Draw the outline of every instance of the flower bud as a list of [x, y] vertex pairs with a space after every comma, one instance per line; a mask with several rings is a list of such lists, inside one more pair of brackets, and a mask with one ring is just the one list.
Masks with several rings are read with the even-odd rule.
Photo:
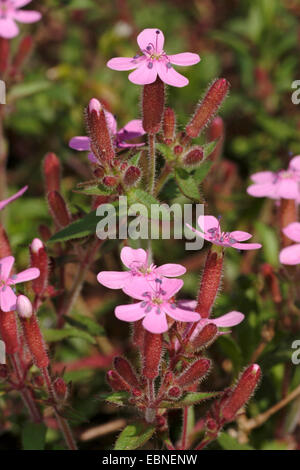
[[144, 85], [143, 90], [142, 107], [143, 113], [143, 120], [142, 124], [145, 131], [149, 134], [155, 134], [159, 132], [161, 125], [162, 118], [164, 107], [164, 99], [165, 91], [164, 84], [158, 76], [155, 82], [150, 84]]
[[198, 164], [203, 160], [203, 155], [204, 157], [203, 149], [200, 147], [198, 147], [191, 150], [187, 153], [184, 155], [183, 160], [184, 165], [189, 166], [194, 166]]
[[190, 137], [194, 138], [198, 136], [203, 129], [210, 121], [218, 110], [226, 96], [229, 88], [229, 84], [226, 79], [217, 79], [209, 88], [204, 97], [197, 107], [194, 115], [189, 123], [186, 128], [186, 132]]
[[144, 345], [143, 354], [143, 376], [149, 379], [154, 379], [158, 376], [159, 372], [159, 368], [162, 352], [162, 345], [163, 339], [162, 335], [150, 333], [149, 331], [145, 331]]
[[114, 365], [115, 369], [122, 378], [127, 382], [129, 386], [134, 388], [139, 389], [140, 385], [135, 374], [133, 369], [130, 363], [125, 358], [121, 357], [115, 357], [114, 360]]
[[61, 169], [60, 162], [57, 156], [53, 153], [48, 153], [45, 157], [43, 164], [43, 172], [45, 181], [45, 185], [46, 193], [53, 191], [59, 191], [60, 187], [60, 181]]
[[18, 327], [16, 319], [15, 312], [13, 311], [8, 312], [4, 312], [0, 310], [0, 331], [1, 337], [5, 344], [7, 354], [13, 354], [19, 350], [19, 344]]
[[214, 141], [218, 140], [218, 141], [214, 150], [209, 156], [209, 160], [214, 161], [218, 159], [222, 152], [223, 145], [224, 139], [224, 123], [223, 119], [219, 116], [216, 116], [212, 121], [208, 131], [208, 140], [210, 141]]
[[110, 132], [106, 118], [104, 109], [100, 102], [97, 99], [93, 98], [89, 103], [87, 111], [87, 124], [90, 137], [92, 151], [97, 158], [101, 162], [108, 162], [112, 161], [115, 155], [112, 138]]
[[55, 393], [59, 399], [64, 400], [66, 400], [68, 393], [68, 388], [63, 378], [59, 377], [58, 377], [54, 380], [53, 385], [53, 386]]
[[173, 109], [168, 107], [164, 110], [163, 121], [163, 128], [164, 142], [169, 145], [173, 140], [174, 142], [175, 134], [175, 126], [176, 120], [175, 113]]
[[29, 318], [32, 316], [33, 310], [32, 305], [29, 299], [24, 295], [20, 295], [17, 297], [16, 308], [16, 309], [20, 317], [24, 319]]
[[38, 228], [38, 233], [39, 231], [40, 236], [44, 242], [46, 242], [50, 239], [52, 235], [50, 230], [49, 227], [43, 224], [41, 224]]
[[174, 153], [176, 156], [181, 155], [183, 151], [183, 147], [180, 145], [176, 145], [173, 149]]
[[253, 364], [246, 369], [240, 378], [235, 388], [226, 401], [222, 408], [221, 412], [222, 416], [227, 420], [225, 421], [231, 421], [235, 416], [241, 407], [247, 403], [254, 391], [260, 379], [261, 375], [261, 369], [257, 364]]
[[58, 228], [63, 228], [71, 223], [71, 216], [64, 200], [60, 193], [57, 191], [51, 191], [47, 194], [49, 207], [53, 219]]
[[27, 345], [36, 366], [41, 369], [49, 366], [49, 359], [47, 354], [46, 347], [44, 341], [38, 322], [36, 315], [32, 314], [31, 318], [21, 318], [21, 322], [23, 330]]
[[8, 66], [10, 51], [10, 45], [9, 41], [6, 38], [0, 37], [0, 74], [3, 75], [6, 71]]
[[0, 259], [11, 255], [11, 249], [8, 237], [6, 232], [4, 228], [0, 222]]
[[209, 370], [211, 365], [211, 361], [210, 360], [205, 358], [202, 358], [197, 360], [177, 378], [176, 382], [177, 380], [178, 385], [183, 386], [191, 385], [192, 384], [199, 381], [200, 379], [204, 377]]
[[195, 337], [191, 343], [190, 343], [193, 350], [197, 350], [199, 349], [208, 347], [217, 337], [218, 333], [218, 329], [216, 325], [212, 323], [208, 323], [210, 324], [205, 325], [199, 333]]
[[102, 181], [104, 185], [110, 188], [111, 188], [115, 187], [118, 183], [118, 178], [117, 178], [114, 176], [105, 176]]
[[198, 295], [198, 299], [197, 306], [195, 310], [203, 318], [208, 318], [209, 316], [219, 289], [222, 273], [224, 254], [223, 250], [220, 251], [214, 248], [211, 248], [208, 253], [202, 277], [199, 291]]
[[134, 166], [130, 166], [126, 171], [124, 177], [124, 181], [125, 185], [130, 186], [132, 186], [137, 183], [140, 178], [141, 174], [141, 172], [139, 168]]
[[130, 387], [115, 370], [111, 370], [109, 372], [108, 370], [106, 377], [107, 381], [111, 388], [115, 391], [126, 391], [130, 392]]
[[48, 283], [49, 271], [49, 260], [44, 246], [41, 240], [36, 237], [30, 245], [31, 265], [33, 267], [37, 267], [40, 271], [40, 276], [36, 279], [32, 281], [32, 286], [35, 293], [36, 294], [41, 296], [45, 291], [47, 287]]
[[173, 398], [173, 399], [176, 398], [176, 399], [180, 397], [182, 395], [182, 391], [180, 387], [176, 386], [172, 386], [168, 391], [168, 397]]

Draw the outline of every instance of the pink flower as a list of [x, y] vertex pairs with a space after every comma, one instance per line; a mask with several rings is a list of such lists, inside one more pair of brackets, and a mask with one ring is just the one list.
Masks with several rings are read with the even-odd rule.
[[200, 216], [198, 219], [198, 224], [202, 232], [198, 231], [192, 227], [188, 224], [185, 224], [200, 237], [216, 245], [226, 247], [230, 247], [241, 250], [249, 250], [261, 248], [262, 245], [257, 243], [239, 243], [249, 239], [253, 236], [245, 231], [222, 232], [220, 225], [220, 221], [213, 216]]
[[120, 257], [123, 263], [128, 269], [128, 271], [103, 271], [98, 274], [97, 278], [98, 282], [106, 287], [113, 289], [123, 289], [132, 284], [135, 284], [136, 280], [140, 278], [149, 280], [153, 280], [158, 277], [176, 277], [184, 274], [186, 270], [184, 267], [178, 264], [165, 264], [157, 268], [153, 263], [149, 267], [148, 258], [148, 253], [142, 249], [133, 249], [129, 247], [122, 248]]
[[120, 57], [114, 58], [108, 61], [107, 66], [114, 70], [125, 71], [135, 69], [128, 77], [131, 82], [140, 85], [145, 85], [155, 82], [158, 75], [164, 83], [177, 87], [181, 87], [186, 86], [189, 82], [187, 78], [177, 72], [171, 65], [187, 66], [196, 64], [201, 60], [198, 54], [186, 52], [173, 55], [168, 55], [163, 51], [164, 41], [164, 36], [161, 30], [154, 28], [149, 28], [142, 31], [137, 37], [137, 41], [143, 55], [138, 54], [132, 58], [124, 57]]
[[277, 172], [265, 171], [256, 173], [251, 176], [251, 178], [254, 183], [247, 188], [248, 194], [255, 197], [268, 197], [272, 199], [278, 199], [282, 198], [287, 199], [294, 199], [298, 202], [300, 202], [300, 193], [299, 189], [300, 179], [300, 156], [296, 156], [290, 161], [288, 170], [280, 170]]
[[295, 265], [300, 264], [300, 223], [296, 222], [293, 222], [286, 227], [282, 230], [285, 235], [293, 241], [298, 242], [295, 244], [282, 249], [280, 253], [279, 259], [282, 264], [291, 265]]
[[142, 323], [144, 328], [154, 334], [160, 334], [166, 332], [168, 329], [167, 315], [176, 321], [185, 322], [194, 322], [200, 319], [199, 314], [180, 308], [174, 299], [174, 295], [181, 289], [184, 281], [177, 279], [157, 278], [153, 280], [149, 280], [140, 277], [133, 282], [127, 284], [123, 289], [125, 293], [135, 299], [140, 300], [140, 302], [132, 304], [118, 306], [115, 310], [115, 314], [118, 319], [129, 322], [132, 322], [143, 319]]
[[39, 277], [40, 273], [39, 269], [35, 268], [30, 268], [23, 271], [18, 274], [14, 275], [10, 275], [15, 259], [11, 256], [0, 259], [0, 309], [5, 312], [11, 311], [16, 309], [16, 302], [17, 298], [15, 293], [11, 286], [13, 286], [16, 284], [28, 281], [35, 279]]
[[14, 37], [18, 35], [19, 29], [16, 22], [27, 23], [33, 23], [39, 21], [41, 17], [40, 13], [36, 11], [28, 10], [21, 11], [20, 8], [26, 5], [32, 1], [30, 0], [0, 0], [0, 37], [9, 39]]
[[9, 198], [4, 200], [0, 201], [0, 210], [4, 209], [7, 205], [23, 195], [28, 188], [28, 186], [25, 186], [19, 191], [15, 194]]
[[[127, 148], [143, 146], [143, 143], [129, 143], [126, 141], [134, 139], [141, 136], [145, 134], [145, 132], [142, 126], [142, 121], [138, 119], [132, 120], [127, 123], [124, 127], [117, 131], [117, 123], [114, 117], [110, 112], [105, 110], [105, 114], [108, 127], [115, 140], [115, 145], [119, 148]], [[88, 151], [90, 152], [88, 156], [89, 160], [93, 163], [98, 163], [98, 161], [94, 155], [91, 151], [90, 138], [86, 136], [79, 136], [72, 138], [69, 142], [69, 146], [74, 149], [80, 151]]]

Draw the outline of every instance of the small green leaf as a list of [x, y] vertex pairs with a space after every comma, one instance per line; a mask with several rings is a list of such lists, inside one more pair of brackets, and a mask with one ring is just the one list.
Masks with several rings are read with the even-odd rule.
[[77, 328], [80, 328], [85, 330], [89, 333], [94, 336], [100, 336], [105, 334], [104, 329], [103, 327], [89, 317], [79, 314], [73, 314], [72, 317], [68, 316], [65, 317], [66, 322], [73, 326]]
[[173, 161], [175, 158], [174, 154], [171, 148], [168, 146], [162, 143], [158, 143], [157, 142], [156, 147], [163, 156], [167, 161]]
[[44, 450], [45, 446], [45, 439], [47, 428], [43, 423], [26, 423], [22, 430], [22, 445], [24, 450]]
[[80, 183], [77, 187], [73, 192], [74, 192], [87, 195], [93, 195], [97, 196], [106, 195], [106, 196], [111, 194], [112, 190], [106, 187], [100, 183], [96, 184], [86, 185], [82, 185], [81, 187]]
[[136, 203], [140, 203], [146, 206], [148, 210], [151, 210], [151, 206], [154, 204], [160, 204], [158, 200], [154, 197], [145, 191], [142, 190], [138, 188], [133, 188], [128, 194], [128, 205], [130, 205]]
[[119, 436], [115, 445], [115, 450], [133, 450], [138, 448], [144, 445], [153, 435], [155, 431], [155, 426], [147, 423], [141, 422], [137, 422], [139, 423], [134, 423], [126, 426]]
[[130, 396], [130, 394], [128, 392], [124, 391], [119, 391], [117, 392], [112, 392], [100, 395], [100, 400], [107, 401], [107, 402], [119, 405], [125, 405], [127, 402]]
[[203, 145], [202, 148], [203, 146], [204, 155], [204, 159], [205, 159], [214, 151], [217, 144], [219, 140], [220, 139], [217, 139], [215, 140]]
[[13, 86], [8, 94], [7, 101], [9, 104], [11, 101], [15, 101], [35, 94], [46, 90], [50, 88], [52, 84], [50, 82], [46, 81], [42, 81], [34, 82], [35, 81], [28, 83], [24, 83]]
[[186, 170], [181, 168], [177, 168], [175, 171], [175, 178], [180, 190], [184, 195], [190, 199], [197, 201], [201, 200], [200, 199], [200, 195], [198, 187], [198, 185], [195, 181], [192, 175], [189, 174]]
[[128, 160], [129, 165], [137, 166], [139, 162], [140, 158], [142, 154], [142, 152], [140, 151]]
[[61, 230], [51, 237], [48, 243], [61, 242], [84, 237], [91, 234], [95, 234], [97, 224], [100, 220], [99, 216], [96, 216], [96, 209], [82, 218], [77, 220]]
[[210, 170], [213, 163], [214, 162], [208, 161], [204, 161], [196, 170], [193, 175], [194, 179], [198, 185], [203, 182]]
[[56, 342], [67, 338], [79, 338], [83, 339], [92, 344], [95, 344], [95, 339], [88, 333], [79, 329], [72, 327], [73, 328], [55, 329], [50, 329], [48, 328], [43, 330], [43, 331], [46, 341], [52, 342]]
[[189, 392], [182, 398], [177, 401], [164, 401], [160, 403], [160, 408], [181, 408], [194, 405], [199, 403], [205, 400], [213, 398], [219, 396], [220, 392]]
[[250, 445], [242, 444], [241, 444], [234, 438], [228, 434], [224, 432], [223, 431], [218, 438], [218, 442], [224, 450], [255, 450]]

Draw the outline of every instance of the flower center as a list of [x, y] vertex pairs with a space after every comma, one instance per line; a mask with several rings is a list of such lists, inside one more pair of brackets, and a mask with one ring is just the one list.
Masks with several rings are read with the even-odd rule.
[[238, 242], [231, 236], [231, 232], [221, 232], [220, 227], [215, 227], [214, 228], [210, 228], [207, 232], [209, 237], [211, 241], [215, 242], [219, 242], [219, 243], [232, 245]]

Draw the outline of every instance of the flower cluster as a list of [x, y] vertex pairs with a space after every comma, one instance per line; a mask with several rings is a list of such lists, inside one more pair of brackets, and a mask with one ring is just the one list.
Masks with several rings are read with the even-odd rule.
[[30, 3], [32, 0], [0, 0], [0, 37], [10, 39], [18, 35], [19, 31], [18, 24], [17, 26], [16, 22], [25, 23], [33, 23], [38, 21], [41, 19], [41, 15], [39, 12], [31, 10], [21, 10], [22, 7]]

